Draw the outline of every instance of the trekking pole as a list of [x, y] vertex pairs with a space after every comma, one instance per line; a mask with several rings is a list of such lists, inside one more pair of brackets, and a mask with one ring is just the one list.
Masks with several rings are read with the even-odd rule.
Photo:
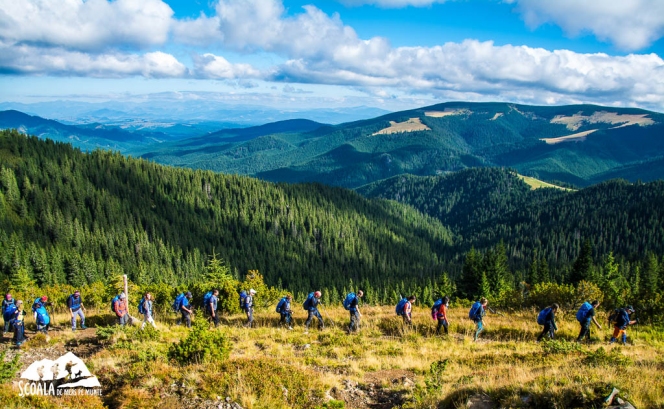
[[327, 320], [331, 322], [333, 327], [336, 328], [336, 326], [335, 322], [331, 319], [329, 317], [329, 315], [328, 315], [324, 304], [320, 303], [321, 306], [325, 308], [322, 308], [324, 315]]

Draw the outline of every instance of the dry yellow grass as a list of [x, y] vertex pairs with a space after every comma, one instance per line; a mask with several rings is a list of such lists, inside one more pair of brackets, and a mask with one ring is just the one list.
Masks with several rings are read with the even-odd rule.
[[598, 130], [590, 130], [569, 135], [561, 137], [551, 138], [545, 138], [539, 139], [550, 145], [567, 142], [578, 142], [586, 140], [586, 136], [593, 133]]
[[545, 182], [535, 178], [518, 174], [515, 174], [526, 183], [531, 186], [531, 191], [540, 188], [553, 188], [570, 191], [572, 191], [575, 189], [566, 188]]
[[[229, 396], [246, 408], [303, 407], [319, 407], [332, 388], [343, 392], [348, 381], [374, 385], [372, 391], [401, 394], [403, 407], [452, 407], [478, 391], [484, 391], [503, 407], [523, 407], [522, 398], [530, 396], [535, 407], [563, 407], [572, 400], [596, 398], [599, 389], [617, 386], [636, 407], [662, 407], [664, 403], [664, 378], [660, 375], [664, 367], [664, 343], [659, 333], [648, 327], [629, 331], [630, 346], [607, 345], [609, 330], [593, 330], [593, 345], [580, 347], [565, 342], [550, 350], [534, 342], [541, 328], [535, 323], [536, 311], [525, 311], [486, 316], [485, 329], [478, 342], [473, 342], [474, 325], [467, 317], [467, 308], [452, 308], [450, 312], [450, 336], [435, 336], [435, 324], [426, 308], [414, 308], [414, 327], [405, 330], [393, 307], [364, 307], [360, 330], [357, 334], [347, 335], [348, 312], [339, 307], [321, 309], [327, 328], [320, 332], [314, 324], [307, 334], [303, 328], [305, 312], [297, 308], [293, 330], [277, 328], [278, 315], [270, 311], [256, 313], [257, 329], [242, 328], [243, 317], [239, 315], [225, 317], [221, 328], [231, 340], [232, 349], [228, 365], [219, 367], [212, 364], [179, 366], [161, 355], [170, 344], [185, 337], [189, 330], [173, 324], [174, 316], [159, 322], [160, 336], [158, 341], [132, 342], [126, 346], [104, 347], [85, 359], [102, 382], [113, 382], [105, 399], [114, 407], [156, 407], [160, 401], [190, 399], [215, 400], [217, 396]], [[579, 327], [572, 313], [558, 315], [558, 338], [569, 341], [576, 339]], [[51, 344], [71, 342], [72, 334], [52, 332]], [[294, 406], [293, 394], [310, 394], [318, 398]], [[272, 378], [270, 370], [283, 368], [288, 379]], [[345, 407], [368, 407], [359, 401], [349, 400]], [[432, 371], [432, 363], [438, 363], [445, 369], [439, 372]], [[414, 385], [401, 384], [399, 380], [405, 375]], [[148, 361], [140, 361], [145, 354], [156, 354]], [[600, 324], [605, 322], [605, 316], [599, 315]], [[590, 359], [596, 356], [600, 358], [596, 363]]]
[[411, 118], [404, 122], [398, 123], [394, 121], [390, 121], [390, 127], [381, 130], [371, 135], [392, 134], [408, 132], [412, 132], [430, 130], [430, 128], [421, 122], [420, 118]]
[[425, 112], [425, 116], [437, 118], [439, 118], [456, 115], [465, 115], [470, 114], [473, 112], [467, 109], [449, 109], [449, 108], [442, 111], [427, 111]]
[[578, 129], [585, 124], [603, 123], [614, 124], [621, 124], [619, 127], [629, 126], [633, 125], [646, 126], [656, 123], [646, 114], [636, 115], [623, 115], [618, 113], [602, 111], [600, 112], [596, 112], [589, 116], [584, 116], [581, 112], [572, 116], [556, 116], [549, 122], [566, 125], [567, 129], [574, 131]]

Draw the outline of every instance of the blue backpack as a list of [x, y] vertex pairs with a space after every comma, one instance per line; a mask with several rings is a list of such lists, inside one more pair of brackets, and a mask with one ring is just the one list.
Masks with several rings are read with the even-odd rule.
[[48, 325], [50, 322], [50, 318], [46, 309], [42, 304], [41, 306], [37, 308], [35, 312], [37, 313], [36, 321], [38, 325]]
[[35, 312], [36, 312], [38, 308], [43, 307], [43, 304], [41, 300], [41, 297], [37, 297], [39, 298], [36, 298], [32, 306], [32, 311]]
[[205, 311], [207, 311], [209, 310], [209, 306], [210, 300], [213, 294], [213, 292], [211, 291], [209, 291], [204, 295], [203, 300], [203, 307]]
[[354, 292], [350, 292], [346, 297], [343, 302], [343, 306], [346, 310], [350, 310], [350, 306], [353, 301], [356, 297], [355, 293]]
[[246, 291], [241, 291], [239, 295], [239, 303], [240, 309], [246, 309], [246, 301], [247, 295]]
[[395, 310], [395, 311], [398, 316], [402, 316], [405, 314], [404, 309], [408, 301], [408, 299], [406, 298], [402, 298], [397, 304]]
[[431, 313], [433, 318], [436, 318], [436, 316], [439, 310], [443, 303], [443, 299], [441, 298], [437, 300], [436, 300], [433, 305], [431, 309]]
[[481, 319], [482, 308], [482, 304], [478, 301], [472, 305], [470, 310], [469, 313], [469, 318], [474, 321], [479, 319], [480, 317]]
[[120, 295], [117, 295], [112, 299], [111, 304], [111, 310], [115, 313], [116, 313], [116, 309], [115, 306], [116, 302], [120, 299]]
[[311, 292], [306, 299], [303, 304], [303, 309], [306, 310], [310, 310], [311, 307], [312, 309], [312, 301], [314, 297], [314, 292]]
[[185, 297], [185, 293], [180, 293], [175, 299], [172, 305], [172, 308], [174, 312], [179, 312], [182, 305], [182, 302]]
[[593, 308], [591, 304], [588, 302], [583, 302], [585, 303], [581, 306], [576, 315], [576, 319], [581, 323], [583, 323], [586, 321], [589, 311]]
[[537, 319], [538, 326], [539, 325], [545, 325], [546, 323], [546, 319], [552, 308], [548, 307], [539, 312]]
[[141, 314], [145, 314], [146, 312], [144, 308], [144, 304], [145, 300], [144, 298], [141, 298], [138, 305], [138, 312]]
[[279, 313], [286, 312], [282, 310], [287, 302], [287, 298], [285, 297], [283, 297], [279, 302], [276, 307], [276, 312]]
[[17, 310], [17, 306], [13, 303], [7, 305], [4, 312], [3, 313], [3, 317], [5, 321], [9, 322], [12, 318], [12, 317]]

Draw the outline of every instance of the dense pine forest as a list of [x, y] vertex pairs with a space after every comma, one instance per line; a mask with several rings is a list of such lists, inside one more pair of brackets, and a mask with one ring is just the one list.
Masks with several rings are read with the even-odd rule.
[[249, 270], [259, 270], [268, 284], [301, 294], [315, 288], [323, 289], [327, 300], [337, 303], [344, 291], [361, 287], [368, 291], [367, 303], [392, 303], [399, 293], [415, 292], [424, 303], [429, 303], [437, 292], [467, 298], [488, 294], [499, 305], [526, 305], [528, 296], [550, 290], [571, 295], [574, 283], [603, 293], [613, 303], [643, 301], [655, 306], [664, 291], [664, 182], [638, 183], [611, 181], [578, 191], [547, 189], [531, 190], [512, 170], [495, 168], [471, 169], [439, 177], [401, 176], [361, 188], [359, 192], [317, 184], [276, 184], [247, 177], [161, 166], [148, 161], [99, 150], [87, 154], [68, 145], [26, 136], [12, 130], [0, 133], [0, 280], [12, 281], [27, 275], [40, 285], [69, 284], [77, 286], [109, 280], [124, 273], [136, 284], [161, 283], [176, 286], [191, 284], [204, 277], [206, 263], [213, 253], [227, 264], [237, 279], [243, 279]]

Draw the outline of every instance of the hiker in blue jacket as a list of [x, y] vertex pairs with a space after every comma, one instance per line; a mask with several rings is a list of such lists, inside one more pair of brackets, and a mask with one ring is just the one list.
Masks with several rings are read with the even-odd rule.
[[10, 326], [10, 317], [5, 318], [5, 314], [9, 309], [14, 310], [15, 306], [15, 301], [10, 293], [7, 293], [4, 298], [2, 302], [2, 313], [4, 321], [4, 327], [3, 334], [9, 332]]
[[320, 291], [315, 291], [312, 297], [308, 297], [305, 303], [305, 308], [308, 312], [308, 316], [305, 325], [305, 331], [308, 331], [310, 324], [314, 317], [318, 319], [319, 325], [319, 329], [322, 330], [324, 329], [324, 324], [323, 319], [318, 309], [318, 305], [321, 304], [320, 299], [322, 295]]
[[363, 291], [359, 290], [356, 295], [351, 301], [349, 306], [350, 318], [349, 329], [349, 333], [356, 332], [359, 328], [361, 314], [359, 308], [359, 298], [363, 297]]
[[23, 308], [23, 300], [19, 300], [15, 302], [16, 309], [13, 312], [8, 322], [10, 323], [14, 333], [13, 340], [16, 346], [19, 347], [25, 340], [25, 331], [24, 318], [26, 314]]
[[613, 343], [617, 341], [620, 336], [623, 345], [626, 345], [626, 338], [627, 340], [626, 330], [629, 325], [633, 325], [637, 323], [637, 320], [631, 320], [630, 315], [636, 311], [632, 306], [628, 306], [618, 310], [614, 326], [614, 331], [613, 335], [610, 340], [610, 343]]
[[140, 302], [142, 307], [138, 310], [143, 314], [144, 318], [143, 322], [141, 326], [141, 330], [145, 329], [146, 322], [152, 325], [154, 329], [156, 329], [156, 325], [153, 318], [153, 299], [152, 294], [148, 292], [144, 296]]
[[280, 317], [279, 325], [286, 324], [288, 329], [292, 331], [292, 295], [288, 294], [283, 299], [283, 303], [280, 302], [281, 305], [279, 309]]
[[597, 307], [599, 307], [600, 303], [597, 299], [591, 302], [591, 307], [585, 314], [585, 318], [580, 321], [581, 329], [578, 337], [576, 342], [581, 342], [585, 337], [588, 342], [590, 342], [590, 326], [591, 322], [595, 324], [598, 329], [602, 329], [601, 325], [598, 322], [595, 317]]
[[75, 332], [76, 330], [76, 326], [77, 316], [80, 316], [81, 322], [81, 329], [86, 329], [85, 322], [85, 317], [84, 313], [85, 309], [82, 302], [80, 291], [76, 290], [67, 300], [67, 305], [70, 313], [72, 326], [72, 331]]
[[550, 339], [554, 339], [554, 333], [558, 330], [557, 326], [555, 322], [555, 313], [559, 310], [559, 306], [556, 302], [549, 307], [545, 308], [544, 312], [543, 323], [543, 328], [542, 333], [538, 336], [537, 341], [538, 343], [546, 335], [548, 335]]
[[[486, 314], [486, 307], [489, 301], [483, 297], [478, 301], [479, 305], [473, 313], [471, 318], [476, 326], [476, 331], [474, 335], [474, 341], [477, 341], [479, 334], [484, 330], [483, 323], [483, 318]], [[474, 307], [477, 303], [473, 305]], [[471, 310], [472, 312], [472, 307]]]
[[207, 302], [206, 309], [210, 316], [211, 320], [214, 322], [214, 326], [218, 328], [219, 322], [219, 315], [217, 311], [218, 305], [218, 301], [219, 291], [216, 289], [214, 289], [208, 303]]
[[180, 311], [182, 316], [182, 322], [189, 328], [191, 327], [191, 323], [193, 312], [193, 308], [191, 302], [192, 297], [193, 297], [191, 292], [187, 292], [184, 298], [180, 307]]

